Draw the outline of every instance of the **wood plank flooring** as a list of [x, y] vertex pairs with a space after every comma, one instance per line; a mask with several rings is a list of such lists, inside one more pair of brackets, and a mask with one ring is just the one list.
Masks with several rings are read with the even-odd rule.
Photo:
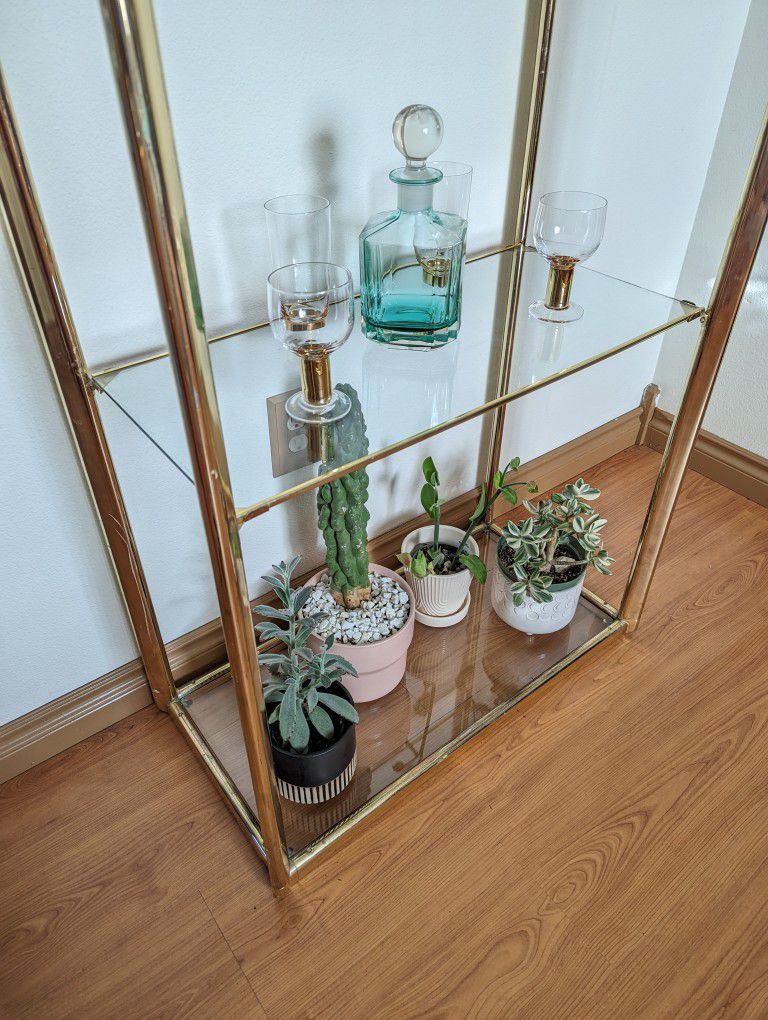
[[[768, 1012], [768, 510], [689, 473], [641, 628], [603, 644], [385, 807], [341, 849], [280, 900], [271, 895], [264, 872], [171, 722], [151, 708], [0, 787], [0, 1017], [505, 1018], [765, 1018]], [[639, 448], [614, 457], [589, 474], [604, 490], [610, 547], [625, 559], [640, 525], [658, 458]], [[594, 588], [616, 601], [622, 577]]]

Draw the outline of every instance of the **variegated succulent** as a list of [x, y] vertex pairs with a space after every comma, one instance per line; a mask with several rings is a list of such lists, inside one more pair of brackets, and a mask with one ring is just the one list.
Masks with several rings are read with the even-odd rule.
[[356, 723], [359, 715], [351, 703], [328, 689], [345, 674], [357, 675], [355, 668], [341, 656], [329, 652], [335, 638], [330, 634], [319, 654], [307, 645], [310, 634], [326, 619], [325, 614], [301, 616], [302, 609], [312, 592], [311, 588], [291, 589], [291, 579], [300, 558], [296, 557], [286, 564], [283, 560], [272, 568], [274, 573], [263, 577], [275, 593], [281, 608], [265, 605], [256, 606], [254, 611], [267, 619], [256, 626], [263, 641], [278, 639], [285, 647], [285, 653], [261, 653], [258, 661], [269, 670], [269, 679], [265, 682], [263, 691], [270, 725], [277, 723], [280, 738], [286, 746], [300, 753], [308, 751], [311, 733], [310, 726], [326, 741], [332, 740], [335, 731], [333, 716]]
[[[509, 522], [503, 530], [503, 537], [507, 547], [514, 553], [511, 568], [515, 578], [509, 589], [515, 604], [521, 607], [527, 595], [538, 603], [552, 602], [552, 595], [547, 589], [572, 567], [579, 565], [591, 565], [604, 574], [610, 574], [610, 566], [614, 561], [603, 548], [601, 531], [608, 522], [588, 505], [600, 496], [600, 491], [581, 479], [535, 504], [526, 499], [523, 504], [531, 516], [520, 522]], [[563, 552], [563, 546], [568, 548], [570, 552]]]

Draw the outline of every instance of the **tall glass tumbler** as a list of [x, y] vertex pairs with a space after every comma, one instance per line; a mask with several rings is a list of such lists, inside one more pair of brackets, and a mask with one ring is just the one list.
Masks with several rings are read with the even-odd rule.
[[469, 164], [447, 161], [438, 161], [430, 160], [429, 165], [439, 170], [443, 175], [440, 183], [436, 185], [433, 204], [436, 212], [454, 215], [467, 222], [468, 218], [473, 169]]
[[330, 201], [324, 197], [315, 195], [287, 195], [270, 199], [264, 205], [270, 249], [272, 270], [293, 264], [304, 263], [331, 262], [331, 252]]
[[[460, 309], [461, 297], [461, 272], [466, 250], [467, 221], [473, 168], [468, 164], [433, 160], [429, 165], [442, 173], [442, 180], [434, 186], [433, 208], [443, 227], [448, 229], [452, 238], [459, 238], [461, 243], [458, 270], [458, 303]], [[446, 286], [451, 270], [451, 260], [447, 251], [437, 243], [431, 242], [429, 229], [424, 232], [423, 225], [416, 230], [414, 247], [416, 255], [424, 270], [424, 280], [430, 285]]]

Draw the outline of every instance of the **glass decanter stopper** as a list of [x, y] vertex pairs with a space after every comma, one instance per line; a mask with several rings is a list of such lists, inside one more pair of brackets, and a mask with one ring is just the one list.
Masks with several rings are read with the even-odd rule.
[[397, 209], [376, 214], [360, 233], [360, 259], [362, 328], [365, 335], [379, 342], [417, 348], [437, 348], [457, 337], [460, 323], [461, 275], [465, 251], [471, 168], [463, 164], [427, 165], [427, 160], [442, 142], [443, 124], [439, 113], [429, 106], [413, 104], [398, 112], [392, 130], [395, 146], [406, 159], [406, 165], [391, 171], [389, 177], [397, 186]]

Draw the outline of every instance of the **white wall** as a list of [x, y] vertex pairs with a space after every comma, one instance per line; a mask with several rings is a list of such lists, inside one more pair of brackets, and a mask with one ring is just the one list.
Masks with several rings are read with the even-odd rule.
[[599, 270], [664, 294], [675, 294], [749, 7], [748, 0], [730, 0], [725, 9], [721, 0], [629, 0], [579, 0], [557, 6], [555, 42], [547, 84], [548, 93], [536, 187], [538, 193], [562, 189], [581, 189], [599, 193], [609, 200], [605, 239], [590, 264]]
[[[588, 265], [605, 273], [664, 294], [691, 297], [678, 284], [749, 7], [748, 0], [729, 3], [726, 18], [720, 0], [697, 2], [583, 0], [558, 6], [533, 198], [552, 190], [588, 190], [605, 196], [609, 203], [604, 241]], [[678, 328], [655, 341], [513, 405], [507, 416], [504, 452], [535, 456], [570, 440], [638, 405], [645, 385], [653, 379], [660, 351], [689, 350], [695, 330]], [[632, 336], [624, 298], [601, 306], [598, 328], [612, 315], [622, 339]], [[574, 285], [574, 300], [578, 300], [578, 275]], [[707, 253], [714, 267], [719, 255]], [[542, 437], [540, 423], [547, 423]]]
[[[753, 0], [680, 277], [679, 291], [706, 305], [737, 205], [751, 156], [768, 104], [768, 62], [765, 42], [768, 38], [768, 0]], [[768, 458], [768, 434], [766, 430], [766, 381], [768, 377], [768, 238], [764, 238], [740, 309], [703, 426], [727, 440]], [[661, 388], [660, 407], [673, 411], [679, 401], [693, 350], [692, 342], [664, 348], [655, 377]]]
[[27, 306], [5, 235], [0, 233], [0, 350], [2, 354], [0, 376], [0, 569], [2, 588], [0, 611], [0, 725], [135, 657], [133, 639], [105, 551], [101, 536], [38, 335]]
[[[306, 3], [234, 3], [222, 8], [199, 0], [156, 0], [157, 17], [208, 328], [213, 331], [260, 317], [266, 262], [261, 203], [273, 194], [314, 189], [333, 199], [338, 258], [355, 267], [357, 231], [372, 210], [390, 205], [387, 171], [397, 158], [388, 134], [393, 113], [417, 97], [441, 109], [447, 126], [442, 158], [467, 159], [475, 165], [469, 245], [477, 249], [502, 240], [524, 5], [442, 3], [437, 37], [432, 5], [338, 1], [309, 20]], [[611, 201], [606, 242], [593, 265], [663, 291], [671, 289], [681, 269], [747, 8], [746, 0], [731, 3], [726, 25], [717, 0], [678, 3], [583, 0], [560, 7], [536, 193], [565, 186], [600, 191]], [[0, 51], [39, 192], [83, 344], [94, 366], [162, 343], [156, 300], [97, 3], [85, 0], [55, 6], [44, 0], [7, 0], [0, 8]], [[106, 413], [123, 485], [164, 633], [168, 638], [213, 615], [214, 605], [192, 488], [119, 414]], [[657, 348], [595, 371], [584, 383], [590, 398], [573, 382], [541, 399], [550, 447], [635, 405], [654, 370]], [[268, 514], [244, 532], [252, 577], [263, 563], [299, 547], [311, 554], [318, 546], [309, 499], [304, 505]], [[422, 450], [372, 470], [372, 501], [378, 529], [411, 513], [409, 502]], [[61, 669], [57, 649], [47, 649], [48, 686], [36, 692], [40, 701], [55, 696], [57, 679], [74, 687], [128, 658], [120, 609], [102, 599], [115, 628], [103, 631], [112, 659], [102, 670], [82, 655], [76, 668]], [[478, 424], [438, 444], [437, 453], [450, 467], [448, 495], [472, 484], [479, 443]], [[520, 453], [523, 409], [511, 413], [508, 440]], [[45, 559], [33, 581], [42, 592], [52, 585]], [[285, 58], [288, 37], [302, 54], [295, 68]], [[395, 35], [398, 14], [408, 18], [408, 32]], [[40, 486], [29, 485], [25, 501], [37, 500]], [[82, 559], [79, 543], [68, 553]], [[86, 542], [86, 527], [73, 542]]]
[[[442, 44], [424, 48], [421, 40], [434, 37], [434, 8], [398, 0], [383, 13], [380, 3], [337, 0], [317, 18], [309, 18], [304, 0], [229, 3], [226, 8], [199, 0], [157, 0], [156, 14], [207, 325], [211, 332], [262, 319], [268, 263], [263, 201], [277, 194], [318, 190], [332, 199], [337, 256], [356, 270], [358, 230], [372, 212], [391, 205], [395, 191], [386, 174], [401, 158], [392, 145], [390, 129], [394, 114], [417, 94], [443, 111], [446, 127], [441, 157], [473, 160], [475, 174], [470, 245], [479, 248], [498, 241], [506, 193], [524, 9], [512, 4], [505, 16], [494, 4], [474, 5], [448, 0], [441, 7]], [[89, 0], [56, 5], [44, 0], [10, 0], [0, 7], [0, 35], [3, 61], [53, 241], [89, 362], [97, 366], [164, 343], [99, 6]], [[382, 36], [383, 20], [395, 31], [398, 11], [409, 23], [394, 47]], [[287, 40], [300, 57], [293, 65], [286, 58]], [[460, 69], [473, 66], [471, 91]]]
[[[354, 266], [358, 228], [373, 210], [392, 201], [387, 171], [399, 158], [388, 137], [391, 118], [417, 91], [445, 112], [447, 138], [440, 155], [461, 159], [469, 148], [476, 168], [472, 243], [477, 249], [501, 239], [524, 12], [519, 7], [500, 20], [491, 6], [474, 11], [455, 0], [443, 12], [453, 56], [449, 62], [439, 46], [425, 53], [419, 40], [435, 28], [429, 11], [402, 3], [411, 25], [395, 51], [381, 41], [386, 60], [368, 61], [372, 33], [380, 40], [381, 6], [347, 2], [309, 26], [305, 3], [229, 5], [226, 18], [216, 5], [159, 2], [156, 6], [209, 330], [262, 318], [266, 242], [261, 206], [267, 197], [290, 190], [320, 190], [333, 197], [338, 257]], [[48, 225], [83, 345], [93, 366], [163, 344], [158, 308], [99, 8], [90, 0], [54, 6], [44, 0], [12, 0], [0, 7], [0, 53]], [[115, 442], [115, 458], [164, 633], [168, 639], [214, 616], [216, 608], [194, 491], [123, 417], [105, 404], [105, 423]], [[316, 558], [319, 551], [312, 496], [251, 526], [243, 540], [252, 578], [292, 547]], [[57, 647], [44, 647], [51, 684], [32, 703], [55, 697], [57, 681], [73, 688], [127, 659], [120, 622], [102, 632], [112, 648], [111, 661], [94, 672], [84, 655], [75, 670]], [[374, 509], [390, 508], [398, 485], [400, 518], [411, 516], [418, 450], [403, 472], [383, 464], [372, 473]], [[446, 454], [446, 496], [473, 486], [480, 424], [462, 431], [471, 457]], [[296, 69], [287, 72], [284, 46], [263, 46], [265, 17], [276, 39], [303, 25], [306, 45], [298, 84]], [[478, 62], [473, 88], [480, 110], [470, 100], [455, 67]], [[41, 567], [34, 580], [43, 591], [51, 580]], [[12, 679], [22, 691], [28, 682], [22, 671]], [[121, 610], [104, 604], [107, 619]], [[390, 523], [378, 512], [373, 527]], [[86, 561], [78, 545], [72, 554]], [[74, 632], [70, 652], [78, 654]], [[34, 485], [27, 498], [40, 496]]]

